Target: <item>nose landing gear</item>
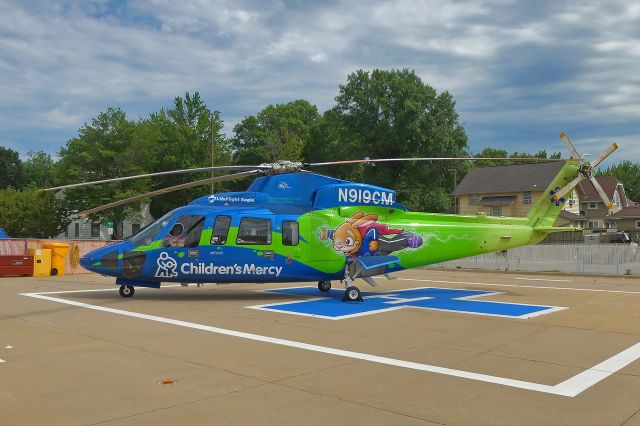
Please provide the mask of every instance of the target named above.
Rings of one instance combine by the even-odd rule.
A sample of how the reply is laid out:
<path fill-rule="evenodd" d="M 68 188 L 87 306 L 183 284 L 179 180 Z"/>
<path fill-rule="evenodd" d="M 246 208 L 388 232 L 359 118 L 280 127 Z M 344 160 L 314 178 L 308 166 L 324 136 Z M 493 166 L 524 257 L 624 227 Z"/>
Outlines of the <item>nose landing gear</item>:
<path fill-rule="evenodd" d="M 133 296 L 135 292 L 135 288 L 133 286 L 129 286 L 121 285 L 119 289 L 119 293 L 121 297 L 129 298 Z"/>

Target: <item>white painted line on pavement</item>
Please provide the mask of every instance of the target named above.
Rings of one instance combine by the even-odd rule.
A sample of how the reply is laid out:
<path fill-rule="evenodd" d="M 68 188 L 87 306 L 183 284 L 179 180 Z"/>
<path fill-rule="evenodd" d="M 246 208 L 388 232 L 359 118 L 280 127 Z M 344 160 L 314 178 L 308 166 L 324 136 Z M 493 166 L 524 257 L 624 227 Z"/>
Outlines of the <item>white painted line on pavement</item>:
<path fill-rule="evenodd" d="M 540 281 L 551 282 L 572 282 L 572 280 L 566 279 L 555 279 L 535 278 L 531 278 L 519 277 L 514 278 L 517 280 Z"/>
<path fill-rule="evenodd" d="M 526 288 L 545 289 L 554 290 L 577 291 L 602 292 L 608 293 L 631 294 L 640 294 L 640 291 L 605 290 L 603 289 L 581 288 L 563 287 L 543 286 L 508 284 L 502 284 L 478 282 L 455 281 L 445 280 L 416 279 L 406 278 L 397 278 L 398 280 L 407 281 L 454 284 L 475 285 L 502 287 L 513 287 Z"/>
<path fill-rule="evenodd" d="M 633 346 L 615 355 L 601 363 L 556 385 L 549 385 L 482 374 L 397 359 L 294 341 L 199 324 L 152 315 L 84 303 L 45 295 L 38 293 L 24 293 L 21 295 L 30 297 L 118 315 L 142 319 L 229 336 L 315 352 L 327 354 L 392 366 L 468 379 L 555 395 L 570 397 L 574 397 L 640 358 L 640 343 Z"/>

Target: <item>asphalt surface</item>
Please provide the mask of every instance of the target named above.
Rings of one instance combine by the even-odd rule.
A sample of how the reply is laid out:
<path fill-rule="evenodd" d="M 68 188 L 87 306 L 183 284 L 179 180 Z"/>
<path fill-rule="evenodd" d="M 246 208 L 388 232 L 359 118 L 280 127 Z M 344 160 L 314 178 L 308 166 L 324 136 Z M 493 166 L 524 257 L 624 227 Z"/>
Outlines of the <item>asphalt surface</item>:
<path fill-rule="evenodd" d="M 400 273 L 396 280 L 379 279 L 380 287 L 371 289 L 362 281 L 360 289 L 392 295 L 383 301 L 396 309 L 334 319 L 281 312 L 276 305 L 267 310 L 255 307 L 327 297 L 316 290 L 307 296 L 260 290 L 315 285 L 311 283 L 270 285 L 246 284 L 139 289 L 133 298 L 120 298 L 112 279 L 91 275 L 37 278 L 0 278 L 0 361 L 0 425 L 290 424 L 331 424 L 564 425 L 640 425 L 640 344 L 640 300 L 640 279 L 419 270 Z M 422 287 L 479 290 L 501 293 L 481 296 L 477 300 L 557 307 L 536 316 L 517 318 L 404 306 L 407 298 L 399 290 Z M 368 301 L 345 308 L 335 290 L 325 313 L 359 311 Z"/>

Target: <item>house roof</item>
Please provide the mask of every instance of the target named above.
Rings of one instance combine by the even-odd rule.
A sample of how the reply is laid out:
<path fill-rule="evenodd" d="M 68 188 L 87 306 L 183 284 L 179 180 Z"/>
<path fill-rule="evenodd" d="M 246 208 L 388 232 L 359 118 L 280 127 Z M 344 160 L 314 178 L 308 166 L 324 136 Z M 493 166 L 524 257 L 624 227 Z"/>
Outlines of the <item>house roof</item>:
<path fill-rule="evenodd" d="M 580 201 L 595 201 L 600 202 L 601 200 L 593 184 L 588 180 L 582 180 L 577 186 L 580 196 Z M 613 176 L 604 176 L 596 178 L 596 179 L 610 199 L 612 199 L 616 188 L 620 181 Z"/>
<path fill-rule="evenodd" d="M 562 210 L 559 215 L 559 216 L 572 221 L 584 221 L 588 219 L 584 216 L 578 215 L 574 213 L 564 210 Z"/>
<path fill-rule="evenodd" d="M 620 210 L 611 216 L 607 217 L 607 220 L 628 219 L 640 218 L 640 206 L 635 206 L 633 207 L 627 207 Z"/>
<path fill-rule="evenodd" d="M 545 190 L 553 179 L 564 165 L 562 161 L 554 161 L 552 162 L 542 162 L 538 163 L 474 168 L 469 172 L 456 188 L 454 192 L 455 196 L 468 194 L 487 193 L 503 193 Z"/>

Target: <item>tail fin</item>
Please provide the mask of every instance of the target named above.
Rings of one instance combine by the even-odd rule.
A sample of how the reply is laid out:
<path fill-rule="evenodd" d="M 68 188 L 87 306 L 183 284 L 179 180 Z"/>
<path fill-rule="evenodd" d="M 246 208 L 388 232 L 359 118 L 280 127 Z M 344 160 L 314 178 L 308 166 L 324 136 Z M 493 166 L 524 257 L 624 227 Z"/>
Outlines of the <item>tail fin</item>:
<path fill-rule="evenodd" d="M 562 229 L 554 228 L 554 224 L 564 206 L 564 197 L 556 201 L 553 196 L 555 192 L 569 184 L 578 175 L 580 167 L 578 160 L 567 160 L 540 198 L 533 207 L 527 216 L 529 225 L 538 231 L 549 232 L 567 230 L 567 228 Z"/>

